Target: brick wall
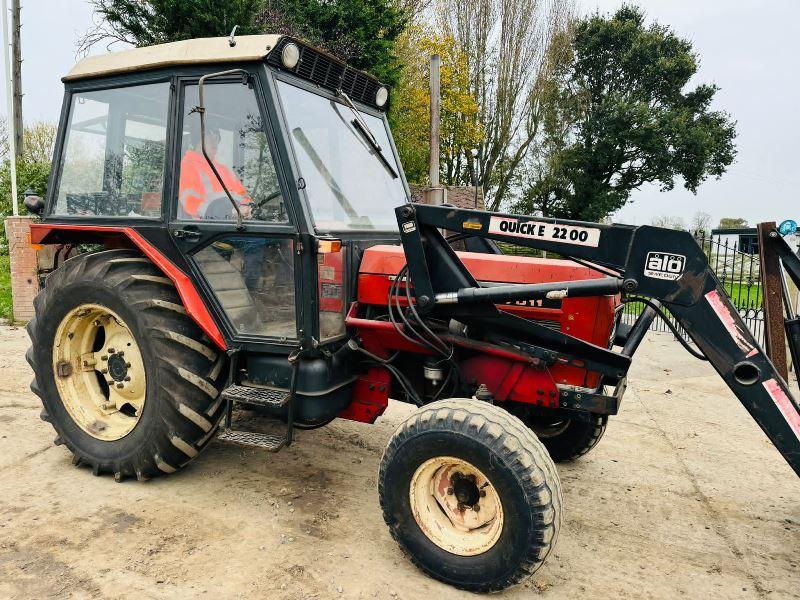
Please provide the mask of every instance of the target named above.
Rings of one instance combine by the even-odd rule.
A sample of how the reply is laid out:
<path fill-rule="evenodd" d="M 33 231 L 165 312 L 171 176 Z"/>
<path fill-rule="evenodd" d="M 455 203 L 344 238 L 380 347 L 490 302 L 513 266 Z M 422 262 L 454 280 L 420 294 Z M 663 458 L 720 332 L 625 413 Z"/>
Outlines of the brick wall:
<path fill-rule="evenodd" d="M 8 217 L 5 222 L 5 228 L 9 247 L 14 320 L 27 321 L 33 317 L 33 299 L 39 290 L 37 274 L 37 254 L 35 248 L 30 245 L 30 224 L 33 218 L 29 216 L 19 216 L 15 217 Z"/>
<path fill-rule="evenodd" d="M 476 206 L 475 187 L 471 186 L 447 186 L 447 203 L 451 204 L 457 207 L 462 208 L 485 210 L 482 188 L 478 188 L 477 204 Z M 422 198 L 422 194 L 426 186 L 410 184 L 412 201 L 417 202 Z"/>

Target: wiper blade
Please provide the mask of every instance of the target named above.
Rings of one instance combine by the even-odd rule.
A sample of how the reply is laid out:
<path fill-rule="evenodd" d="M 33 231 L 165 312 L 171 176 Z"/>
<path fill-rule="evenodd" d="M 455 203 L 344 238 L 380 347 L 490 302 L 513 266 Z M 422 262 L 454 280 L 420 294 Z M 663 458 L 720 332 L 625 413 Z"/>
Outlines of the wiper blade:
<path fill-rule="evenodd" d="M 341 89 L 337 91 L 337 95 L 344 100 L 345 103 L 354 115 L 355 119 L 351 122 L 354 127 L 361 135 L 373 150 L 375 155 L 391 175 L 394 180 L 400 177 L 385 155 L 377 140 L 361 117 L 358 111 L 347 94 Z"/>

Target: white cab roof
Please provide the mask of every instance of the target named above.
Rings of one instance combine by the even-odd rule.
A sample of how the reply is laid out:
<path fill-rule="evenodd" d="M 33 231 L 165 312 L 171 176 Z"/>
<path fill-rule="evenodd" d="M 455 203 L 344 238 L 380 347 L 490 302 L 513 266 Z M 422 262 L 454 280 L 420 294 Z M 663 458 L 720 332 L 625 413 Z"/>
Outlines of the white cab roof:
<path fill-rule="evenodd" d="M 261 61 L 274 48 L 282 36 L 278 35 L 235 36 L 236 46 L 230 46 L 228 37 L 206 38 L 193 39 L 90 56 L 80 60 L 62 80 L 71 81 L 114 74 L 128 73 L 164 67 L 243 61 Z"/>

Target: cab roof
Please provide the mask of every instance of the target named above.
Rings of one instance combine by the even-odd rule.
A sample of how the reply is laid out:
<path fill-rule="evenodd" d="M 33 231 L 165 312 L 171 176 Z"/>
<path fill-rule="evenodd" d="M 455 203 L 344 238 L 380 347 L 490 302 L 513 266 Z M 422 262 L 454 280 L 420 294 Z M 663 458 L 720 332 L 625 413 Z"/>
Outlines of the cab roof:
<path fill-rule="evenodd" d="M 229 37 L 199 38 L 119 51 L 86 57 L 77 63 L 67 75 L 61 79 L 65 82 L 109 75 L 143 71 L 163 67 L 231 62 L 259 61 L 264 59 L 277 44 L 283 36 L 279 35 L 244 35 L 235 37 L 235 46 L 230 46 Z"/>

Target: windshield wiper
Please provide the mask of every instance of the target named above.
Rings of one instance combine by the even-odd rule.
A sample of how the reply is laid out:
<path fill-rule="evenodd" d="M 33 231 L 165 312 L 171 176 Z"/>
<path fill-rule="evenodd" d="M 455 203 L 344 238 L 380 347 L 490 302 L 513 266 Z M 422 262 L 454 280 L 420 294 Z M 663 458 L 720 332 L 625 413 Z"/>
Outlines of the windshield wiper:
<path fill-rule="evenodd" d="M 363 120 L 355 106 L 349 97 L 343 90 L 339 89 L 337 92 L 338 97 L 342 98 L 345 103 L 353 114 L 355 118 L 351 123 L 353 126 L 361 135 L 373 150 L 375 155 L 391 175 L 393 179 L 397 179 L 399 176 L 385 155 L 377 140 L 369 128 Z"/>

